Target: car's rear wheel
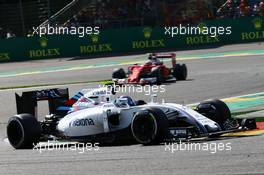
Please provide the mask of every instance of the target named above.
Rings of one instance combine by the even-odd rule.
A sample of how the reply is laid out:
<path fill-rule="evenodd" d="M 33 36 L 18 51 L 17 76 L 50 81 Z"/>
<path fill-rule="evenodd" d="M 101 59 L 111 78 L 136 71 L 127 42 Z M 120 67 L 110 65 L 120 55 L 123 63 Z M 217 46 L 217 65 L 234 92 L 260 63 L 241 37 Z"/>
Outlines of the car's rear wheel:
<path fill-rule="evenodd" d="M 124 70 L 125 69 L 120 68 L 116 68 L 113 70 L 112 77 L 114 79 L 122 79 L 126 78 L 126 74 Z"/>
<path fill-rule="evenodd" d="M 30 114 L 21 114 L 10 118 L 8 122 L 7 129 L 7 134 L 10 144 L 16 149 L 30 149 L 34 147 L 34 144 L 38 143 L 41 133 L 41 128 L 40 124 L 35 117 Z"/>
<path fill-rule="evenodd" d="M 188 73 L 187 66 L 184 64 L 176 64 L 176 65 L 173 69 L 173 76 L 178 80 L 186 80 Z"/>
<path fill-rule="evenodd" d="M 137 142 L 146 145 L 152 145 L 161 143 L 166 135 L 168 131 L 168 120 L 165 113 L 161 110 L 156 108 L 148 108 L 140 111 L 135 114 L 132 121 L 131 125 L 131 129 L 133 137 L 134 137 Z"/>
<path fill-rule="evenodd" d="M 229 119 L 230 121 L 232 120 L 231 115 L 231 113 L 228 107 L 223 101 L 216 99 L 217 100 L 212 100 L 203 102 L 198 105 L 196 109 L 199 113 L 216 122 L 220 125 L 223 130 L 225 130 L 228 128 L 225 128 L 225 124 Z"/>

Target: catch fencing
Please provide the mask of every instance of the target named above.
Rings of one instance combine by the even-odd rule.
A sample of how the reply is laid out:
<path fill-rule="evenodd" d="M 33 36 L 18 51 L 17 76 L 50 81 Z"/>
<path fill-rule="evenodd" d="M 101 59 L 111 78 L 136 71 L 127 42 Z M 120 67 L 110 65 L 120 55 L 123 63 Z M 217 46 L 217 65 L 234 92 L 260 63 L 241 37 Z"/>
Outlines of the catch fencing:
<path fill-rule="evenodd" d="M 264 17 L 243 17 L 245 18 L 233 19 L 225 19 L 206 21 L 199 24 L 199 26 L 215 26 L 232 27 L 232 35 L 220 35 L 213 38 L 206 35 L 180 35 L 173 37 L 166 35 L 164 27 L 136 27 L 117 29 L 101 30 L 99 35 L 87 35 L 82 38 L 70 35 L 56 35 L 40 37 L 35 36 L 33 37 L 9 38 L 11 39 L 0 40 L 0 62 L 22 61 L 52 58 L 72 57 L 81 56 L 79 57 L 102 55 L 108 56 L 114 54 L 122 54 L 144 52 L 155 52 L 163 50 L 176 50 L 195 49 L 199 47 L 215 47 L 228 44 L 232 44 L 254 42 L 259 42 L 263 41 L 264 35 L 263 21 Z"/>

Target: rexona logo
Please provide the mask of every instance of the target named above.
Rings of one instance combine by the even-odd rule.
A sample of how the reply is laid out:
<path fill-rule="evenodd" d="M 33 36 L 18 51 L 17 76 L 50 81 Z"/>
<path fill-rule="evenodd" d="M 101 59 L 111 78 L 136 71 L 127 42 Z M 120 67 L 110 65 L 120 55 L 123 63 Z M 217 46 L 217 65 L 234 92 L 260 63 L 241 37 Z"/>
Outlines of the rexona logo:
<path fill-rule="evenodd" d="M 78 119 L 73 122 L 73 126 L 77 127 L 82 126 L 87 126 L 94 125 L 94 121 L 93 120 L 89 118 L 90 119 Z"/>
<path fill-rule="evenodd" d="M 29 57 L 31 58 L 35 58 L 52 57 L 59 57 L 60 55 L 60 49 L 58 48 L 47 48 L 48 46 L 48 39 L 44 37 L 43 37 L 38 40 L 39 44 L 39 45 L 41 48 L 42 49 L 30 50 L 29 51 Z"/>
<path fill-rule="evenodd" d="M 111 52 L 112 50 L 112 44 L 108 43 L 103 43 L 99 44 L 100 36 L 98 35 L 90 35 L 90 39 L 91 43 L 92 44 L 88 45 L 83 46 L 85 45 L 80 46 L 80 53 L 83 54 L 94 53 L 107 52 Z"/>
<path fill-rule="evenodd" d="M 186 44 L 189 45 L 195 45 L 204 44 L 217 43 L 221 41 L 219 39 L 218 36 L 214 37 L 212 37 L 208 35 L 196 35 L 198 36 L 194 36 L 186 37 Z M 199 28 L 202 34 L 203 31 L 205 31 L 205 27 L 207 27 L 205 23 L 201 23 L 199 24 L 198 25 Z"/>
<path fill-rule="evenodd" d="M 132 47 L 133 49 L 137 49 L 154 48 L 159 48 L 167 46 L 165 44 L 165 43 L 163 39 L 159 39 L 153 40 L 151 39 L 153 30 L 152 29 L 152 28 L 147 27 L 145 28 L 144 28 L 142 32 L 144 37 L 144 40 L 134 41 L 132 41 Z"/>
<path fill-rule="evenodd" d="M 252 20 L 252 24 L 255 30 L 256 31 L 244 32 L 241 34 L 241 39 L 244 40 L 254 40 L 263 39 L 264 37 L 264 30 L 262 30 L 263 26 L 263 20 L 260 18 L 256 18 Z"/>
<path fill-rule="evenodd" d="M 0 53 L 0 61 L 3 61 L 10 60 L 10 56 L 9 53 Z"/>

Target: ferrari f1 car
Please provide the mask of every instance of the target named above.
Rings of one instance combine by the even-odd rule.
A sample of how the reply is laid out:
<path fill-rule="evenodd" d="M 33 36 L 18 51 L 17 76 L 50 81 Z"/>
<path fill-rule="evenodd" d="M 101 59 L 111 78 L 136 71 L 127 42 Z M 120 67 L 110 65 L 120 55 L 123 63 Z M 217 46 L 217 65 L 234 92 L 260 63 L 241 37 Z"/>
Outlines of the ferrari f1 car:
<path fill-rule="evenodd" d="M 142 85 L 149 84 L 161 84 L 169 80 L 186 80 L 187 76 L 187 66 L 184 64 L 177 64 L 176 61 L 176 54 L 172 53 L 169 53 L 163 54 L 154 53 L 149 55 L 149 61 L 142 65 L 135 64 L 135 65 L 128 67 L 128 71 L 127 73 L 121 68 L 117 68 L 113 70 L 112 77 L 113 82 L 120 85 L 125 84 L 138 84 Z M 160 57 L 161 59 L 166 58 L 171 58 L 172 66 L 172 68 L 169 68 L 164 65 L 162 61 L 160 61 Z"/>
<path fill-rule="evenodd" d="M 139 143 L 145 145 L 159 144 L 163 142 L 175 141 L 176 139 L 183 138 L 217 137 L 224 133 L 244 129 L 248 126 L 254 127 L 254 121 L 246 122 L 238 122 L 231 119 L 230 111 L 225 103 L 219 100 L 213 100 L 200 103 L 195 110 L 183 105 L 172 103 L 156 103 L 153 99 L 148 104 L 141 100 L 135 101 L 130 97 L 126 96 L 122 96 L 118 98 L 107 98 L 113 96 L 102 89 L 85 92 L 88 96 L 81 92 L 69 99 L 68 89 L 50 89 L 38 91 L 23 92 L 21 97 L 16 94 L 17 114 L 9 119 L 7 127 L 7 135 L 10 143 L 14 148 L 19 149 L 30 148 L 41 141 L 47 141 L 51 138 L 55 138 L 70 141 L 97 143 L 116 143 L 120 144 L 125 143 Z M 45 117 L 43 121 L 38 121 L 37 112 L 37 102 L 41 100 L 48 100 L 50 114 Z M 82 108 L 78 110 L 71 110 L 72 106 L 80 101 L 85 95 L 88 100 L 87 103 L 93 103 L 99 97 L 107 97 L 106 101 Z"/>

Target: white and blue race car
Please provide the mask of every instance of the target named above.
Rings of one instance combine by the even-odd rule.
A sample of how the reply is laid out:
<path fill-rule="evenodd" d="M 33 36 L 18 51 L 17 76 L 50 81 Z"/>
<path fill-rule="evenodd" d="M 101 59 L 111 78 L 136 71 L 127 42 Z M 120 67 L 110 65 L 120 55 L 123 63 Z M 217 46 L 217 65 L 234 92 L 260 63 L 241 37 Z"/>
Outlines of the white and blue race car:
<path fill-rule="evenodd" d="M 246 128 L 246 124 L 251 122 L 251 126 L 253 121 L 247 122 L 243 121 L 244 126 L 240 127 L 240 122 L 233 120 L 226 104 L 219 100 L 213 100 L 200 103 L 195 110 L 183 105 L 174 103 L 156 102 L 152 99 L 148 104 L 142 100 L 136 101 L 128 96 L 122 96 L 114 99 L 114 93 L 106 89 L 100 88 L 91 90 L 84 90 L 69 99 L 68 89 L 52 89 L 37 91 L 23 92 L 21 96 L 16 94 L 17 114 L 9 119 L 7 127 L 7 134 L 10 144 L 17 149 L 31 148 L 41 141 L 46 141 L 51 137 L 64 140 L 83 142 L 95 142 L 111 144 L 118 143 L 118 144 L 139 143 L 145 145 L 159 144 L 165 142 L 174 141 L 181 138 L 217 137 L 223 133 L 241 130 Z M 37 110 L 37 103 L 42 100 L 48 100 L 50 112 L 43 121 L 38 121 Z"/>

